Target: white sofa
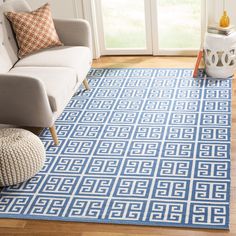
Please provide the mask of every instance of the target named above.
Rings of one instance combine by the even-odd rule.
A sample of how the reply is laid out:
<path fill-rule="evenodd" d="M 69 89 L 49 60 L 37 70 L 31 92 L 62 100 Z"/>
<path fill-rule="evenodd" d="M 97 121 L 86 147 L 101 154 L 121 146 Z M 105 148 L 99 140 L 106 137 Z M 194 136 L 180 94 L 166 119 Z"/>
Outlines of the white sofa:
<path fill-rule="evenodd" d="M 91 30 L 87 21 L 78 19 L 72 20 L 55 19 L 54 23 L 60 39 L 64 44 L 64 46 L 47 49 L 41 51 L 25 57 L 19 60 L 17 56 L 18 47 L 10 24 L 3 12 L 12 11 L 31 11 L 31 9 L 25 0 L 12 0 L 0 5 L 0 124 L 11 124 L 21 126 L 44 127 L 49 127 L 56 145 L 58 142 L 54 123 L 82 82 L 87 90 L 89 88 L 86 76 L 91 67 L 92 60 L 91 39 Z"/>

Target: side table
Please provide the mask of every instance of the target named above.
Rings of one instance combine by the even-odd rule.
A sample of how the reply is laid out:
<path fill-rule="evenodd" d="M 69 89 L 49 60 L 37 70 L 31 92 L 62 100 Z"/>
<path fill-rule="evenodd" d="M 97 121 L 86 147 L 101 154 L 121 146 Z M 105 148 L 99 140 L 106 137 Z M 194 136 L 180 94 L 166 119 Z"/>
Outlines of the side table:
<path fill-rule="evenodd" d="M 224 79 L 233 76 L 234 73 L 236 68 L 236 32 L 235 32 L 227 36 L 209 33 L 206 33 L 205 37 L 204 46 L 204 56 L 206 68 L 206 72 L 208 76 L 215 78 L 220 78 Z"/>

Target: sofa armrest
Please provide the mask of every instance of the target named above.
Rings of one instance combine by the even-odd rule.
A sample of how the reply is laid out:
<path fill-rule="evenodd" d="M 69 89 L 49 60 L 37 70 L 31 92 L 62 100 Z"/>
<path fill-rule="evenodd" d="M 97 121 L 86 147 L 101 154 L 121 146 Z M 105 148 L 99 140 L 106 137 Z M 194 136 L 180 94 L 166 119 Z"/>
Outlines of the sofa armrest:
<path fill-rule="evenodd" d="M 92 43 L 91 28 L 89 22 L 85 20 L 81 19 L 54 19 L 54 22 L 56 30 L 61 41 L 67 46 L 84 46 L 88 47 L 92 50 Z"/>
<path fill-rule="evenodd" d="M 35 78 L 30 77 L 13 75 L 7 74 L 0 74 L 0 123 L 5 124 L 12 124 L 22 126 L 47 127 L 53 126 L 53 115 L 43 83 L 39 80 Z"/>

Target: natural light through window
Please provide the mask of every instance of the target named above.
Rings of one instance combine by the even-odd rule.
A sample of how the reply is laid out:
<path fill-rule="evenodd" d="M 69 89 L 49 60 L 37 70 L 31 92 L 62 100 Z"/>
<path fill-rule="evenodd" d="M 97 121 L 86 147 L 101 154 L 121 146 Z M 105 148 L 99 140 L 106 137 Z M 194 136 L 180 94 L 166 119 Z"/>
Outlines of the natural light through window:
<path fill-rule="evenodd" d="M 105 44 L 106 48 L 146 48 L 146 40 L 145 17 L 145 9 L 144 0 L 102 0 L 103 22 L 105 40 Z"/>
<path fill-rule="evenodd" d="M 201 0 L 158 0 L 158 26 L 159 48 L 165 48 L 169 49 L 174 48 L 199 48 L 200 44 L 201 36 Z"/>
<path fill-rule="evenodd" d="M 202 9 L 204 8 L 204 4 L 202 0 L 99 0 L 98 11 L 99 33 L 101 37 L 100 43 L 103 55 L 109 54 L 144 54 L 165 55 L 165 53 L 169 54 L 178 55 L 179 51 L 186 53 L 199 49 L 201 42 L 203 21 L 204 19 Z"/>

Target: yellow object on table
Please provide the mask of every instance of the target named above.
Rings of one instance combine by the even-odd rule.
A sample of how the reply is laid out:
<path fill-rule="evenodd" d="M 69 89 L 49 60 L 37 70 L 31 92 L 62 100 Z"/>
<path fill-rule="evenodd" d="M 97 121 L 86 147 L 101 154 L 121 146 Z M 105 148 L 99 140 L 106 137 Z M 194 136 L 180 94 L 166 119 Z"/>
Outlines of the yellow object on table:
<path fill-rule="evenodd" d="M 224 27 L 224 28 L 229 26 L 230 24 L 230 19 L 228 15 L 226 10 L 224 10 L 224 12 L 220 20 L 220 27 Z"/>

